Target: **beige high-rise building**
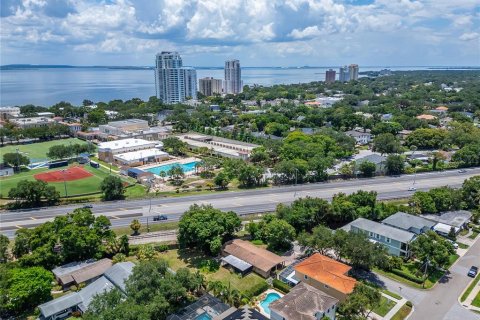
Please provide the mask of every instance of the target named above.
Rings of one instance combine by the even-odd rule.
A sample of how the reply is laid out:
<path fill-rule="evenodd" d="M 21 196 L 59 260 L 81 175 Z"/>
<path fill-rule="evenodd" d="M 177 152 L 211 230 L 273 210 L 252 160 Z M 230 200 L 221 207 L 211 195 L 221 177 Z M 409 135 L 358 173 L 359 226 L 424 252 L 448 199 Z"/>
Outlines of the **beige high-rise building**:
<path fill-rule="evenodd" d="M 351 64 L 349 67 L 349 80 L 358 80 L 359 66 L 356 64 Z"/>
<path fill-rule="evenodd" d="M 220 79 L 215 79 L 211 77 L 204 77 L 206 78 L 199 79 L 199 92 L 206 96 L 211 96 L 217 94 L 221 94 L 222 92 L 222 80 Z"/>
<path fill-rule="evenodd" d="M 225 62 L 224 75 L 224 80 L 225 84 L 224 88 L 224 92 L 228 94 L 237 94 L 243 92 L 243 84 L 241 78 L 241 69 L 239 60 L 230 60 Z"/>

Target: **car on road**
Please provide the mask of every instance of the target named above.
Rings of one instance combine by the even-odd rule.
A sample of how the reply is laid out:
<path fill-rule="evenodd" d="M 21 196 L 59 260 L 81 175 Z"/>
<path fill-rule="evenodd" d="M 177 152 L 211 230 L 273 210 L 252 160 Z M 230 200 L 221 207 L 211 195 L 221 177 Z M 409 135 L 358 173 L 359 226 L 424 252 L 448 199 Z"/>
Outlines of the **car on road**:
<path fill-rule="evenodd" d="M 467 171 L 464 169 L 462 169 L 457 172 L 461 173 L 465 173 Z"/>
<path fill-rule="evenodd" d="M 478 267 L 474 266 L 472 266 L 469 271 L 468 274 L 469 277 L 475 278 L 478 272 Z"/>
<path fill-rule="evenodd" d="M 418 190 L 414 187 L 412 186 L 408 188 L 408 191 L 414 191 Z"/>
<path fill-rule="evenodd" d="M 89 204 L 85 205 L 81 208 L 88 209 L 92 209 L 93 207 L 93 205 Z"/>
<path fill-rule="evenodd" d="M 168 217 L 164 215 L 158 215 L 153 217 L 153 221 L 163 221 L 168 219 Z"/>

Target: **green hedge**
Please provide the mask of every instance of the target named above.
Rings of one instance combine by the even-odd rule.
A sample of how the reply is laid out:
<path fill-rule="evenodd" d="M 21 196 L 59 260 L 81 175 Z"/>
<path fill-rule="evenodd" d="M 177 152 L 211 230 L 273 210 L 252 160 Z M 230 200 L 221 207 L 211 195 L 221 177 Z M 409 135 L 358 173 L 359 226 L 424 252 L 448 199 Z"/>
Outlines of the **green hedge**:
<path fill-rule="evenodd" d="M 265 291 L 269 288 L 268 284 L 264 281 L 261 282 L 244 291 L 243 293 L 246 297 L 251 298 L 252 298 L 260 294 Z"/>
<path fill-rule="evenodd" d="M 396 269 L 392 269 L 390 272 L 401 277 L 418 284 L 422 284 L 424 282 L 423 279 L 417 277 L 405 272 L 401 270 Z"/>
<path fill-rule="evenodd" d="M 291 289 L 289 285 L 277 279 L 274 279 L 272 285 L 273 283 L 273 287 L 283 292 L 284 293 L 288 293 L 290 290 Z"/>

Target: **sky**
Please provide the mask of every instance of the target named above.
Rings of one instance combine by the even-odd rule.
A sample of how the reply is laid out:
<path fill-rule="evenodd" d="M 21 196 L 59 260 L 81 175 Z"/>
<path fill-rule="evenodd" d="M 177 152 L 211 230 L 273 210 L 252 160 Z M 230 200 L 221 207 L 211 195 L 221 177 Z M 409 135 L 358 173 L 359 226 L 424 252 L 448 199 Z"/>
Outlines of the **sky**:
<path fill-rule="evenodd" d="M 480 66 L 480 1 L 475 0 L 297 0 L 90 0 L 0 0 L 0 32 L 1 36 L 0 65 L 21 63 L 36 64 L 107 65 L 153 66 L 156 52 L 165 51 L 179 51 L 186 66 L 222 66 L 224 60 L 235 58 L 240 60 L 243 66 L 335 66 L 352 63 L 367 66 Z"/>

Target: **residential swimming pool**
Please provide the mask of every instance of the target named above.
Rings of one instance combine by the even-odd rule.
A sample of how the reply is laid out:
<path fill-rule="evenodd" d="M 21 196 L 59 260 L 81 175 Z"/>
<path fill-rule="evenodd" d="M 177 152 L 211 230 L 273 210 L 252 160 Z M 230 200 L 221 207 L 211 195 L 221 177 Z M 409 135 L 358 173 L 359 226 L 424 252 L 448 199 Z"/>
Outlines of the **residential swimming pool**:
<path fill-rule="evenodd" d="M 278 293 L 272 292 L 271 292 L 266 295 L 266 296 L 260 303 L 260 305 L 263 309 L 266 314 L 270 315 L 270 311 L 269 307 L 270 303 L 271 303 L 281 298 L 281 297 Z"/>
<path fill-rule="evenodd" d="M 195 317 L 195 320 L 212 320 L 212 318 L 209 314 L 205 312 L 205 313 L 200 314 L 199 316 Z"/>
<path fill-rule="evenodd" d="M 157 167 L 148 168 L 143 170 L 147 171 L 152 173 L 160 176 L 160 172 L 165 172 L 165 174 L 168 174 L 168 172 L 171 168 L 175 166 L 181 166 L 185 174 L 186 173 L 191 172 L 195 170 L 195 165 L 200 161 L 191 161 L 193 162 L 183 163 L 185 164 L 179 163 L 177 162 L 165 165 L 161 165 Z"/>

